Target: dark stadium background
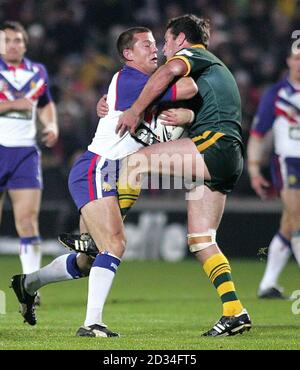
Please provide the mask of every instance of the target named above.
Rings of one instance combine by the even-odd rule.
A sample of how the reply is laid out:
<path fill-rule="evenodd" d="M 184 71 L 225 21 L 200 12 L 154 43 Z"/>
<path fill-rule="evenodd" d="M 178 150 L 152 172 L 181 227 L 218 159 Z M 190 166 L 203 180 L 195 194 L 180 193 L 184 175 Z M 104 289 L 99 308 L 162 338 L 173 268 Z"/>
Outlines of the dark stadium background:
<path fill-rule="evenodd" d="M 210 49 L 226 63 L 235 76 L 240 90 L 243 110 L 243 137 L 246 145 L 253 116 L 261 95 L 266 87 L 285 74 L 285 54 L 292 41 L 292 32 L 300 28 L 300 3 L 295 0 L 188 0 L 180 1 L 150 0 L 0 0 L 0 22 L 8 19 L 20 21 L 27 28 L 30 38 L 27 56 L 46 65 L 50 76 L 50 85 L 58 110 L 58 120 L 60 128 L 60 137 L 57 145 L 51 150 L 43 148 L 44 191 L 41 216 L 41 234 L 46 239 L 54 239 L 59 232 L 76 230 L 78 223 L 77 213 L 67 190 L 67 176 L 74 159 L 90 142 L 98 121 L 95 109 L 99 97 L 106 92 L 113 73 L 120 67 L 115 48 L 116 38 L 123 29 L 136 25 L 148 26 L 153 30 L 159 50 L 162 48 L 165 23 L 168 18 L 190 12 L 210 17 L 212 26 Z M 262 203 L 251 190 L 246 168 L 234 193 L 230 196 L 219 234 L 219 240 L 224 247 L 224 252 L 231 256 L 245 256 L 258 257 L 262 248 L 266 247 L 278 226 L 280 207 L 278 201 Z M 146 190 L 127 221 L 139 228 L 138 222 L 145 213 L 150 214 L 150 223 L 162 214 L 166 216 L 166 225 L 180 225 L 184 228 L 186 223 L 184 193 L 177 191 Z M 10 205 L 6 201 L 0 234 L 5 237 L 16 237 Z M 156 258 L 161 252 L 153 252 L 144 257 Z"/>

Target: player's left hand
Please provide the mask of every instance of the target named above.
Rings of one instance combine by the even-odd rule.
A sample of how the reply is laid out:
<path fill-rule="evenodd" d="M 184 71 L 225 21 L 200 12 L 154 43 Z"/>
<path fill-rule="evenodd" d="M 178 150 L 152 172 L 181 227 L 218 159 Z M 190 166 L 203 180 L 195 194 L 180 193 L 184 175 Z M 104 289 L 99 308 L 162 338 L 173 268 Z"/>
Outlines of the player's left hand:
<path fill-rule="evenodd" d="M 45 146 L 50 147 L 54 146 L 57 141 L 58 137 L 58 130 L 57 125 L 53 124 L 54 125 L 47 125 L 42 131 L 42 141 Z"/>
<path fill-rule="evenodd" d="M 109 107 L 107 103 L 107 96 L 105 93 L 99 100 L 97 104 L 96 110 L 97 112 L 98 117 L 103 118 L 107 115 L 109 111 Z"/>
<path fill-rule="evenodd" d="M 115 132 L 120 134 L 121 138 L 125 133 L 127 130 L 132 134 L 134 134 L 137 127 L 139 123 L 141 117 L 137 114 L 136 114 L 132 108 L 127 109 L 129 110 L 124 111 L 120 117 L 119 118 L 117 127 Z"/>
<path fill-rule="evenodd" d="M 160 119 L 160 123 L 164 125 L 177 126 L 179 126 L 189 124 L 193 121 L 194 117 L 194 112 L 191 110 L 183 108 L 173 108 L 171 109 L 165 110 L 160 113 L 158 117 Z"/>

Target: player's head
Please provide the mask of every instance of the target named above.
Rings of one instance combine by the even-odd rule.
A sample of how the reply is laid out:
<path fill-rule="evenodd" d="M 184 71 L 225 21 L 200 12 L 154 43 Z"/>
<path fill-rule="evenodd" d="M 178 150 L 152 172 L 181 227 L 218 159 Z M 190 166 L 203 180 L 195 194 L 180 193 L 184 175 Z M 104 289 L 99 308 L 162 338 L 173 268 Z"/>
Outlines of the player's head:
<path fill-rule="evenodd" d="M 169 20 L 167 24 L 165 36 L 165 42 L 163 50 L 166 57 L 169 58 L 173 56 L 177 52 L 183 48 L 186 47 L 197 44 L 201 44 L 207 47 L 208 45 L 210 34 L 210 29 L 209 20 L 202 18 L 197 17 L 191 13 L 186 15 L 180 16 Z"/>
<path fill-rule="evenodd" d="M 300 83 L 300 49 L 295 50 L 291 48 L 290 47 L 287 58 L 287 63 L 289 70 L 289 76 L 292 81 Z"/>
<path fill-rule="evenodd" d="M 135 27 L 127 30 L 122 33 L 119 37 L 117 41 L 117 47 L 119 55 L 123 63 L 135 68 L 146 74 L 152 74 L 156 70 L 157 66 L 157 50 L 155 40 L 152 33 L 148 28 L 144 27 Z"/>
<path fill-rule="evenodd" d="M 1 25 L 1 30 L 5 32 L 5 36 L 6 50 L 5 54 L 2 55 L 3 58 L 7 63 L 16 64 L 20 63 L 26 51 L 26 47 L 28 43 L 28 36 L 23 26 L 19 22 L 11 21 L 6 21 Z"/>

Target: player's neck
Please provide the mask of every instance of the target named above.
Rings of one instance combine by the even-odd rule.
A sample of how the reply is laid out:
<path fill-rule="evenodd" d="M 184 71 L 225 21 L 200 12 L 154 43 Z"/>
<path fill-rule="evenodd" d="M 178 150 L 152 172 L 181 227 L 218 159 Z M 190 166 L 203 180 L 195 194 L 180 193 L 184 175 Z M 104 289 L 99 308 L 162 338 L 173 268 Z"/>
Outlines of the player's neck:
<path fill-rule="evenodd" d="M 288 77 L 288 78 L 292 85 L 298 88 L 300 88 L 300 76 L 298 79 L 297 77 L 290 74 Z"/>
<path fill-rule="evenodd" d="M 22 64 L 22 60 L 15 60 L 17 61 L 13 60 L 14 61 L 10 60 L 5 60 L 3 57 L 4 62 L 9 66 L 16 67 L 20 66 Z"/>

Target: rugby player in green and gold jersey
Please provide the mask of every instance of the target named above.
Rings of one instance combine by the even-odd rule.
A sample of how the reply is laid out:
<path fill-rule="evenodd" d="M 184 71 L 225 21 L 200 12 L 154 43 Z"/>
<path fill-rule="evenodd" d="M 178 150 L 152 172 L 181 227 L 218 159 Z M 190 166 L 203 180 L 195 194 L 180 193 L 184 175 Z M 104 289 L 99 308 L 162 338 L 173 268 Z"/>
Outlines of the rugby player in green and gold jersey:
<path fill-rule="evenodd" d="M 129 161 L 136 162 L 134 157 L 141 158 L 142 153 L 148 160 L 140 162 L 138 168 L 134 168 L 135 174 L 154 173 L 171 174 L 175 176 L 185 176 L 196 179 L 196 186 L 189 191 L 191 196 L 187 198 L 188 216 L 188 244 L 190 250 L 202 264 L 205 272 L 217 290 L 223 305 L 223 314 L 219 321 L 209 330 L 202 335 L 207 336 L 220 336 L 235 335 L 251 328 L 251 319 L 237 296 L 231 274 L 231 269 L 229 263 L 216 242 L 216 233 L 223 214 L 227 193 L 231 192 L 239 178 L 243 167 L 243 146 L 241 136 L 241 105 L 239 93 L 234 77 L 222 61 L 207 50 L 210 33 L 208 20 L 192 15 L 185 15 L 169 20 L 165 36 L 164 53 L 168 61 L 156 71 L 148 81 L 136 102 L 120 117 L 117 131 L 121 134 L 126 130 L 134 132 L 144 111 L 166 88 L 173 80 L 181 76 L 192 76 L 198 86 L 198 105 L 194 108 L 195 118 L 188 128 L 189 137 L 170 142 L 155 144 L 143 149 L 129 157 Z M 154 168 L 151 164 L 151 155 L 170 155 L 180 155 L 183 166 L 177 166 L 162 162 Z M 195 171 L 195 168 L 202 169 L 201 179 Z"/>

